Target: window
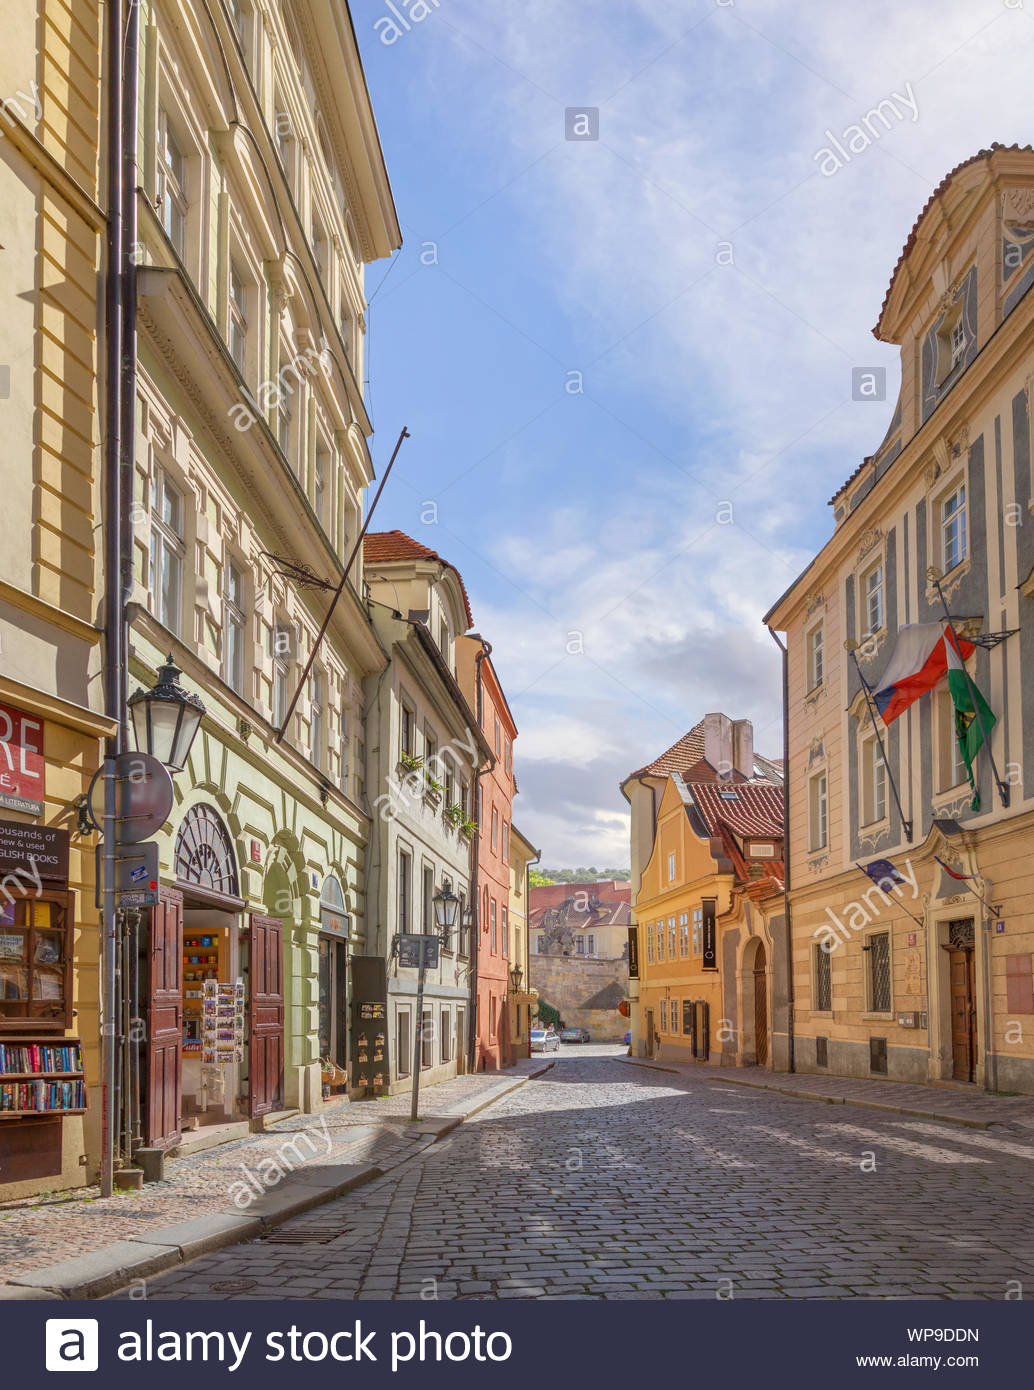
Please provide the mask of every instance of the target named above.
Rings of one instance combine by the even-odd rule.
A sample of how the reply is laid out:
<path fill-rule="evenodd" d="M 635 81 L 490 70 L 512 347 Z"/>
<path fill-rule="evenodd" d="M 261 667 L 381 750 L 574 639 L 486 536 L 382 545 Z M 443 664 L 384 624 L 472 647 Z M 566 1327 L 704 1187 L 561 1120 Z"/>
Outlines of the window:
<path fill-rule="evenodd" d="M 665 958 L 665 948 L 664 925 L 664 921 L 660 921 L 655 924 L 656 942 L 657 962 L 663 962 Z"/>
<path fill-rule="evenodd" d="M 450 637 L 448 624 L 445 618 L 441 617 L 439 623 L 439 647 L 443 656 L 448 660 L 450 649 Z"/>
<path fill-rule="evenodd" d="M 673 916 L 668 919 L 668 956 L 669 960 L 675 960 L 677 955 L 677 935 L 676 918 Z"/>
<path fill-rule="evenodd" d="M 399 1008 L 396 1017 L 396 1062 L 397 1072 L 400 1077 L 411 1075 L 412 1047 L 410 1032 L 410 1013 L 408 1008 Z"/>
<path fill-rule="evenodd" d="M 824 677 L 824 642 L 823 629 L 821 625 L 812 630 L 807 637 L 808 686 L 809 690 L 813 690 L 822 685 Z"/>
<path fill-rule="evenodd" d="M 702 955 L 703 912 L 702 907 L 694 907 L 692 914 L 692 952 L 694 956 Z"/>
<path fill-rule="evenodd" d="M 277 438 L 280 449 L 286 460 L 290 463 L 291 457 L 292 415 L 289 393 L 283 390 L 280 394 L 277 417 Z"/>
<path fill-rule="evenodd" d="M 832 1010 L 831 979 L 831 954 L 821 945 L 816 945 L 814 949 L 815 977 L 815 1001 L 814 1008 L 820 1012 L 828 1012 Z"/>
<path fill-rule="evenodd" d="M 407 705 L 401 705 L 400 732 L 401 752 L 412 757 L 414 749 L 414 716 L 412 710 Z"/>
<path fill-rule="evenodd" d="M 645 930 L 646 940 L 646 954 L 648 963 L 653 963 L 655 959 L 654 937 L 652 925 L 648 925 Z"/>
<path fill-rule="evenodd" d="M 438 778 L 438 763 L 437 740 L 425 727 L 424 736 L 424 770 L 428 777 Z"/>
<path fill-rule="evenodd" d="M 876 1013 L 891 1011 L 890 941 L 889 931 L 870 935 L 865 947 L 868 958 L 869 1004 L 870 1011 Z"/>
<path fill-rule="evenodd" d="M 505 745 L 505 768 L 507 776 L 512 776 L 513 768 L 513 748 L 511 740 L 507 739 Z"/>
<path fill-rule="evenodd" d="M 506 906 L 502 906 L 500 910 L 500 915 L 501 921 L 500 932 L 501 952 L 504 957 L 508 956 L 509 937 L 508 910 Z"/>
<path fill-rule="evenodd" d="M 468 918 L 468 909 L 465 894 L 462 890 L 459 894 L 459 903 L 457 911 L 457 920 L 459 935 L 459 950 L 461 955 L 468 956 L 470 951 L 470 928 Z"/>
<path fill-rule="evenodd" d="M 498 837 L 499 821 L 497 808 L 493 806 L 491 821 L 491 846 L 493 851 L 498 850 Z"/>
<path fill-rule="evenodd" d="M 156 465 L 152 480 L 151 497 L 151 530 L 149 564 L 149 586 L 155 615 L 162 624 L 176 634 L 180 628 L 184 547 L 183 542 L 183 498 L 161 467 Z"/>
<path fill-rule="evenodd" d="M 546 943 L 546 939 L 544 934 L 537 935 L 537 953 L 542 954 L 547 954 Z M 652 958 L 652 951 L 651 953 L 651 960 Z"/>
<path fill-rule="evenodd" d="M 342 707 L 339 717 L 339 786 L 347 795 L 350 761 L 348 714 Z"/>
<path fill-rule="evenodd" d="M 883 819 L 886 814 L 886 766 L 876 738 L 874 734 L 862 741 L 860 764 L 862 825 L 869 825 Z"/>
<path fill-rule="evenodd" d="M 826 847 L 828 838 L 827 803 L 827 778 L 825 773 L 819 773 L 809 780 L 809 847 L 813 852 Z"/>
<path fill-rule="evenodd" d="M 432 866 L 425 865 L 422 870 L 422 921 L 421 930 L 426 934 L 432 934 L 436 931 L 433 900 L 434 896 L 434 871 Z"/>
<path fill-rule="evenodd" d="M 272 629 L 273 681 L 273 721 L 277 728 L 282 727 L 286 719 L 289 700 L 288 682 L 289 678 L 289 654 L 291 649 L 290 632 L 287 627 L 279 625 Z"/>
<path fill-rule="evenodd" d="M 503 822 L 502 831 L 502 858 L 505 863 L 509 863 L 509 837 L 510 827 L 508 822 Z"/>
<path fill-rule="evenodd" d="M 316 267 L 321 278 L 325 277 L 326 263 L 326 240 L 321 226 L 314 219 L 311 235 L 311 248 Z"/>
<path fill-rule="evenodd" d="M 501 754 L 501 725 L 497 716 L 495 722 L 495 752 L 497 759 Z"/>
<path fill-rule="evenodd" d="M 863 635 L 868 636 L 881 630 L 884 625 L 884 579 L 882 563 L 867 571 L 862 580 L 864 609 Z"/>
<path fill-rule="evenodd" d="M 318 669 L 313 671 L 311 679 L 310 726 L 310 759 L 317 768 L 322 766 L 324 742 L 324 715 L 326 678 L 324 672 Z"/>
<path fill-rule="evenodd" d="M 404 934 L 410 932 L 411 911 L 412 860 L 410 855 L 407 851 L 400 849 L 398 855 L 398 874 L 397 893 L 398 915 L 398 931 Z"/>
<path fill-rule="evenodd" d="M 72 1025 L 72 945 L 71 896 L 61 893 L 31 894 L 27 884 L 21 892 L 16 884 L 14 899 L 8 893 L 0 929 L 0 1028 L 7 1030 L 17 1028 L 22 1020 L 26 1022 L 21 1031 L 59 1032 Z"/>
<path fill-rule="evenodd" d="M 596 956 L 596 940 L 595 935 L 590 933 L 586 938 L 586 954 L 591 957 Z"/>
<path fill-rule="evenodd" d="M 235 264 L 231 262 L 229 272 L 229 300 L 228 331 L 230 352 L 241 374 L 246 374 L 247 366 L 247 288 Z"/>
<path fill-rule="evenodd" d="M 950 693 L 946 687 L 936 692 L 937 781 L 938 792 L 947 791 L 968 780 L 968 773 L 960 748 L 955 726 L 955 707 Z"/>
<path fill-rule="evenodd" d="M 679 953 L 681 958 L 688 958 L 690 951 L 689 918 L 688 914 L 684 912 L 679 915 Z"/>
<path fill-rule="evenodd" d="M 942 562 L 943 571 L 948 572 L 964 560 L 967 552 L 967 517 L 965 484 L 960 484 L 940 503 L 941 515 Z"/>
<path fill-rule="evenodd" d="M 965 328 L 960 314 L 958 319 L 950 329 L 951 371 L 961 362 L 964 355 L 966 344 Z"/>
<path fill-rule="evenodd" d="M 659 1012 L 660 1024 L 659 1031 L 665 1034 L 668 1030 L 668 1002 L 666 997 L 660 1000 L 660 1007 Z"/>
<path fill-rule="evenodd" d="M 313 474 L 313 508 L 321 527 L 326 531 L 327 525 L 326 505 L 327 501 L 326 487 L 328 479 L 331 475 L 331 452 L 322 444 L 316 444 Z"/>
<path fill-rule="evenodd" d="M 678 1034 L 679 1006 L 679 1002 L 676 998 L 669 1001 L 669 1031 L 674 1034 Z"/>
<path fill-rule="evenodd" d="M 432 1011 L 430 1009 L 422 1011 L 421 1041 L 421 1069 L 427 1069 L 433 1065 L 433 1054 L 434 1032 Z"/>
<path fill-rule="evenodd" d="M 673 852 L 668 854 L 668 881 L 671 882 L 675 880 L 676 874 L 676 854 Z"/>
<path fill-rule="evenodd" d="M 449 1009 L 443 1008 L 440 1011 L 440 1059 L 443 1064 L 452 1061 L 452 1040 L 451 1015 Z"/>
<path fill-rule="evenodd" d="M 456 776 L 451 761 L 443 756 L 442 761 L 443 782 L 445 790 L 444 795 L 445 805 L 450 806 L 456 804 Z"/>
<path fill-rule="evenodd" d="M 243 570 L 231 560 L 226 564 L 224 595 L 224 679 L 239 694 L 244 694 L 245 640 L 246 634 L 245 585 Z"/>
<path fill-rule="evenodd" d="M 162 108 L 159 112 L 158 127 L 159 155 L 158 162 L 158 185 L 157 190 L 163 226 L 166 233 L 180 259 L 184 258 L 187 210 L 185 161 L 181 148 L 172 131 L 167 112 Z"/>
<path fill-rule="evenodd" d="M 574 937 L 574 946 L 575 954 L 581 956 L 585 954 L 585 936 L 577 933 Z"/>
<path fill-rule="evenodd" d="M 493 898 L 490 903 L 490 949 L 493 954 L 497 954 L 498 948 L 497 915 L 497 901 Z"/>

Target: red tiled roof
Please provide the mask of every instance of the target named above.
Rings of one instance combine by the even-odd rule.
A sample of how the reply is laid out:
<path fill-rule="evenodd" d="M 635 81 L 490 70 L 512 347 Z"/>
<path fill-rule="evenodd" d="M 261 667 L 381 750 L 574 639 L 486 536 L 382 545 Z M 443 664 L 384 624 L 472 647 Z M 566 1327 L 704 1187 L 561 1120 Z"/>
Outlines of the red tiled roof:
<path fill-rule="evenodd" d="M 473 627 L 473 619 L 468 595 L 462 577 L 456 567 L 435 551 L 415 540 L 398 529 L 382 533 L 368 533 L 364 539 L 363 550 L 365 564 L 370 565 L 419 559 L 434 560 L 449 568 L 456 576 L 462 593 L 468 629 Z"/>
<path fill-rule="evenodd" d="M 723 825 L 740 837 L 773 836 L 781 837 L 783 833 L 783 789 L 771 783 L 747 783 L 729 784 L 724 790 L 735 791 L 736 799 L 726 799 L 722 794 L 723 788 L 716 783 L 689 783 L 687 788 L 712 836 L 718 836 Z"/>
<path fill-rule="evenodd" d="M 554 907 L 581 894 L 588 898 L 598 901 L 600 906 L 631 902 L 631 883 L 624 880 L 601 880 L 575 883 L 558 883 L 533 886 L 530 891 L 530 907 L 532 911 L 548 907 Z"/>
<path fill-rule="evenodd" d="M 895 266 L 882 304 L 877 322 L 872 331 L 874 336 L 879 340 L 884 315 L 899 271 L 915 245 L 919 229 L 928 211 L 957 175 L 980 160 L 990 158 L 994 153 L 1004 150 L 1034 154 L 1034 147 L 1027 145 L 1021 146 L 1017 144 L 1007 145 L 994 141 L 990 146 L 963 160 L 947 173 L 931 194 L 918 216 Z"/>
<path fill-rule="evenodd" d="M 666 776 L 673 772 L 683 773 L 703 760 L 705 747 L 704 722 L 703 720 L 651 763 L 630 774 L 625 780 L 640 776 L 649 775 Z"/>

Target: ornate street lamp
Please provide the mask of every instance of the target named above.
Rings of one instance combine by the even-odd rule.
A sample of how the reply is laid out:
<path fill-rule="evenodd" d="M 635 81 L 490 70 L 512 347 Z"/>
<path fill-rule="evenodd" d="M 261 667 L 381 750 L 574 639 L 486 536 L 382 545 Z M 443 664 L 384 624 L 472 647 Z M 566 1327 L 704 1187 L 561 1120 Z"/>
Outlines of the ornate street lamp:
<path fill-rule="evenodd" d="M 523 974 L 523 969 L 518 963 L 509 972 L 512 991 L 515 993 L 520 993 Z"/>
<path fill-rule="evenodd" d="M 443 938 L 448 940 L 455 925 L 460 901 L 458 896 L 453 893 L 450 879 L 445 878 L 441 888 L 432 900 L 436 924 Z"/>
<path fill-rule="evenodd" d="M 132 720 L 137 749 L 155 757 L 173 772 L 181 771 L 185 765 L 206 709 L 198 696 L 184 690 L 179 683 L 180 669 L 176 667 L 171 653 L 159 671 L 156 683 L 148 692 L 138 688 L 127 702 Z"/>

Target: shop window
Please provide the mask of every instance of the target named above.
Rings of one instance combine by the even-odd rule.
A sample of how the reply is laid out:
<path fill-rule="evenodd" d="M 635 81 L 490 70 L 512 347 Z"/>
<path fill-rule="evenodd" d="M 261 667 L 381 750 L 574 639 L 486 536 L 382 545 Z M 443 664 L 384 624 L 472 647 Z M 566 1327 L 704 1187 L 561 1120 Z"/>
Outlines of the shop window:
<path fill-rule="evenodd" d="M 15 898 L 0 909 L 0 1032 L 21 1031 L 62 1031 L 72 1025 L 72 895 L 46 892 L 30 899 Z"/>

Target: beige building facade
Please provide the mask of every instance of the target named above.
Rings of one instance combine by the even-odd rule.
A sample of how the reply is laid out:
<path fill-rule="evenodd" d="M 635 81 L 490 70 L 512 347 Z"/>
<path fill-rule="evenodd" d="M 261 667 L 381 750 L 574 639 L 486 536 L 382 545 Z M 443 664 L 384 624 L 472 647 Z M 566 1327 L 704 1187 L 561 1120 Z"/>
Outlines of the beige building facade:
<path fill-rule="evenodd" d="M 835 532 L 816 558 L 765 618 L 788 645 L 789 831 L 796 1069 L 917 1081 L 949 1080 L 1026 1093 L 1034 1091 L 1034 915 L 1030 853 L 1034 828 L 1034 701 L 1025 675 L 1034 659 L 1034 500 L 1031 447 L 1034 341 L 1034 152 L 996 146 L 964 162 L 946 176 L 920 215 L 896 266 L 875 333 L 900 348 L 902 388 L 887 436 L 832 498 Z M 944 678 L 889 723 L 871 716 L 865 688 L 880 690 L 903 628 L 944 620 L 938 581 L 959 634 L 976 642 L 966 667 L 995 716 L 989 742 L 976 757 L 977 808 L 955 736 L 952 701 Z M 860 870 L 878 860 L 894 866 L 882 888 Z"/>

